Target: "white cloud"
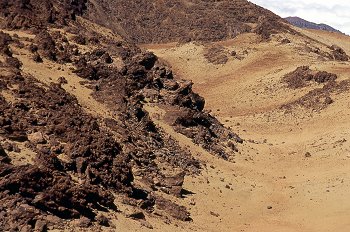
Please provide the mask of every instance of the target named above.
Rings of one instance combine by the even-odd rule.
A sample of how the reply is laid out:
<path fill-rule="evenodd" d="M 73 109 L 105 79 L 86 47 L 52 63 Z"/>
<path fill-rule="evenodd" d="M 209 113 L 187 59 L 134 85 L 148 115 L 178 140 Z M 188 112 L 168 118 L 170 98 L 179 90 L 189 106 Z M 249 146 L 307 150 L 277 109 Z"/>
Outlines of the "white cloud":
<path fill-rule="evenodd" d="M 329 25 L 349 35 L 350 35 L 350 1 L 344 0 L 249 0 L 252 2 L 263 7 L 272 11 L 282 17 L 293 16 L 297 16 L 309 21 L 317 23 L 324 23 Z"/>

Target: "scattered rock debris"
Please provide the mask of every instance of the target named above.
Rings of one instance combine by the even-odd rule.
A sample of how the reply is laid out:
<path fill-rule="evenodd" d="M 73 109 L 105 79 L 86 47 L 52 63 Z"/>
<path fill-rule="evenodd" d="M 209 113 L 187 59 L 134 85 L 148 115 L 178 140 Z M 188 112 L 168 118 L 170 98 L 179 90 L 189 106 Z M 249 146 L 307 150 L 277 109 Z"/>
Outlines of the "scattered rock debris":
<path fill-rule="evenodd" d="M 66 1 L 21 1 L 1 1 L 0 10 L 5 16 L 4 27 L 10 29 L 21 28 L 30 29 L 35 38 L 26 40 L 28 45 L 23 46 L 8 34 L 0 32 L 0 55 L 4 61 L 0 63 L 6 74 L 0 79 L 0 89 L 12 94 L 17 101 L 10 104 L 0 92 L 0 121 L 1 137 L 10 144 L 0 144 L 0 213 L 0 229 L 4 231 L 13 230 L 38 230 L 53 229 L 64 230 L 70 221 L 81 228 L 98 228 L 98 226 L 111 226 L 110 220 L 105 214 L 117 212 L 119 202 L 115 202 L 115 194 L 123 198 L 122 202 L 140 210 L 143 221 L 147 213 L 159 211 L 161 218 L 188 221 L 192 220 L 188 211 L 185 207 L 155 194 L 159 191 L 181 198 L 185 192 L 182 187 L 186 175 L 200 173 L 201 165 L 189 152 L 181 148 L 176 141 L 155 125 L 143 105 L 151 98 L 160 106 L 171 110 L 174 120 L 172 124 L 175 129 L 220 157 L 227 158 L 234 154 L 234 149 L 228 149 L 227 141 L 231 141 L 232 148 L 242 140 L 204 110 L 205 101 L 202 97 L 192 91 L 192 83 L 176 79 L 170 69 L 160 62 L 154 54 L 142 51 L 134 45 L 123 41 L 117 42 L 95 32 L 90 31 L 75 21 L 75 17 L 84 13 L 87 6 L 83 0 L 70 4 Z M 13 56 L 10 45 L 29 53 L 32 60 L 40 65 L 51 63 L 51 69 L 63 71 L 72 69 L 75 74 L 86 81 L 83 87 L 91 88 L 92 92 L 91 98 L 106 106 L 115 116 L 95 115 L 88 114 L 76 97 L 65 90 L 62 85 L 70 84 L 71 80 L 62 76 L 58 78 L 58 83 L 43 84 L 34 76 L 22 71 L 23 62 Z M 32 162 L 25 164 L 14 164 L 6 151 L 18 151 L 17 146 L 11 144 L 20 144 L 35 154 Z M 75 44 L 94 43 L 101 40 L 105 46 L 84 52 Z M 62 30 L 52 29 L 51 25 L 59 28 L 65 26 L 65 30 L 76 35 L 83 34 L 87 41 L 70 40 Z M 134 185 L 134 168 L 141 170 L 137 175 L 148 183 L 144 188 Z M 122 66 L 115 65 L 115 57 L 121 60 Z M 175 168 L 181 171 L 176 174 L 172 173 Z M 148 228 L 152 226 L 143 222 Z M 48 80 L 54 79 L 48 76 Z"/>

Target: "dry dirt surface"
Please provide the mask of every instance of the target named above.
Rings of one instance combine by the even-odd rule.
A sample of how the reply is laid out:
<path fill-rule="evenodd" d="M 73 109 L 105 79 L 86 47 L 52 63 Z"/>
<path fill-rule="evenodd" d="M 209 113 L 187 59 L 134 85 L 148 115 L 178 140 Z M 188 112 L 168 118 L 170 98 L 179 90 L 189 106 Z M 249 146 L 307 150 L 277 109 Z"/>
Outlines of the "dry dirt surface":
<path fill-rule="evenodd" d="M 255 34 L 243 34 L 234 39 L 207 45 L 193 43 L 183 44 L 153 44 L 145 47 L 167 62 L 179 77 L 191 79 L 194 83 L 193 89 L 205 98 L 209 110 L 227 126 L 238 132 L 245 142 L 237 147 L 239 151 L 235 158 L 235 164 L 210 158 L 207 167 L 200 177 L 187 180 L 184 185 L 190 190 L 199 189 L 193 197 L 196 203 L 190 210 L 193 217 L 193 223 L 199 231 L 346 231 L 350 230 L 350 204 L 347 198 L 350 191 L 349 174 L 350 168 L 349 97 L 350 64 L 332 55 L 335 47 L 341 47 L 344 53 L 349 52 L 350 37 L 340 34 L 314 30 L 304 31 L 296 28 L 303 35 L 279 34 L 273 36 L 269 42 L 260 42 Z M 206 58 L 208 46 L 222 46 L 227 52 L 229 59 L 225 64 L 212 64 Z M 201 159 L 207 159 L 204 154 Z"/>

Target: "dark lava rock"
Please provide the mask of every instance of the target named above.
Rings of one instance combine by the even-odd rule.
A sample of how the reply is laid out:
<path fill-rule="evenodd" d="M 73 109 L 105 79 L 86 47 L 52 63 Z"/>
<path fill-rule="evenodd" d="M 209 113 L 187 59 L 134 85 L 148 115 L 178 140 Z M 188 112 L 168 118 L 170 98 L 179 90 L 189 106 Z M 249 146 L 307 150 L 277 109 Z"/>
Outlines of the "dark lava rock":
<path fill-rule="evenodd" d="M 180 114 L 177 118 L 174 123 L 175 130 L 185 135 L 193 140 L 196 144 L 200 144 L 206 149 L 225 159 L 229 159 L 229 155 L 225 152 L 225 148 L 221 145 L 220 145 L 222 141 L 228 142 L 232 140 L 239 143 L 243 142 L 237 135 L 233 133 L 222 125 L 219 121 L 207 113 L 203 112 L 194 112 L 188 111 Z"/>
<path fill-rule="evenodd" d="M 153 53 L 147 52 L 146 53 L 138 55 L 133 57 L 135 63 L 137 63 L 143 66 L 148 70 L 149 70 L 154 67 L 155 63 L 158 59 Z"/>
<path fill-rule="evenodd" d="M 314 76 L 313 79 L 318 83 L 323 83 L 331 81 L 335 81 L 337 79 L 337 75 L 332 73 L 330 73 L 323 71 L 319 71 L 321 72 L 317 72 Z"/>
<path fill-rule="evenodd" d="M 2 178 L 0 182 L 0 198 L 3 203 L 1 211 L 12 212 L 14 206 L 5 203 L 16 200 L 30 205 L 43 214 L 48 213 L 64 218 L 76 218 L 83 215 L 91 219 L 95 217 L 94 209 L 102 207 L 113 209 L 117 207 L 113 204 L 114 197 L 105 189 L 109 188 L 129 194 L 131 190 L 132 175 L 127 157 L 121 154 L 119 144 L 107 133 L 100 129 L 95 119 L 85 113 L 78 105 L 76 99 L 65 92 L 62 88 L 57 85 L 46 86 L 45 88 L 39 87 L 34 80 L 29 77 L 23 80 L 7 79 L 13 83 L 19 85 L 17 92 L 20 100 L 16 105 L 9 105 L 0 94 L 0 118 L 6 118 L 0 121 L 2 128 L 8 127 L 2 136 L 11 140 L 19 136 L 22 132 L 40 128 L 42 132 L 36 132 L 24 137 L 24 141 L 29 139 L 29 146 L 38 153 L 34 165 L 14 166 L 3 163 L 9 163 L 9 159 L 1 148 L 1 163 L 0 174 Z M 50 144 L 52 139 L 66 144 L 65 153 L 70 159 L 82 158 L 88 165 L 84 173 L 85 184 L 81 185 L 74 182 L 65 171 L 76 171 L 71 169 L 64 170 L 71 167 L 50 153 L 50 149 L 39 148 L 36 144 L 46 143 Z M 6 228 L 15 217 L 24 216 L 22 212 L 12 217 L 9 213 L 3 216 L 4 220 L 0 221 L 0 228 Z M 18 221 L 18 226 L 24 225 L 36 215 L 30 213 L 22 223 Z M 50 140 L 44 139 L 44 134 L 49 136 Z"/>
<path fill-rule="evenodd" d="M 86 45 L 87 43 L 88 42 L 86 37 L 82 35 L 77 35 L 73 37 L 73 41 L 77 43 L 78 44 L 82 45 Z"/>
<path fill-rule="evenodd" d="M 337 75 L 335 74 L 322 71 L 315 72 L 310 69 L 309 66 L 302 66 L 300 67 L 299 67 L 294 71 L 285 75 L 283 79 L 287 84 L 289 88 L 297 89 L 298 88 L 306 87 L 312 81 L 314 81 L 320 84 L 322 83 L 326 83 L 334 81 L 337 79 Z"/>
<path fill-rule="evenodd" d="M 288 44 L 292 42 L 287 38 L 283 38 L 281 41 L 282 44 Z"/>
<path fill-rule="evenodd" d="M 110 226 L 109 219 L 105 216 L 101 214 L 97 216 L 96 219 L 97 223 L 102 226 L 108 227 Z"/>
<path fill-rule="evenodd" d="M 0 146 L 0 156 L 3 157 L 7 156 L 6 152 L 5 151 L 1 145 Z"/>
<path fill-rule="evenodd" d="M 12 42 L 13 41 L 12 37 L 8 34 L 1 31 L 0 32 L 0 47 L 3 48 L 5 46 L 9 45 L 11 41 Z"/>
<path fill-rule="evenodd" d="M 86 0 L 62 0 L 64 1 L 52 0 L 49 1 L 45 0 L 38 0 L 34 1 L 24 0 L 9 1 L 5 0 L 0 0 L 0 12 L 2 16 L 6 16 L 3 27 L 4 26 L 11 29 L 29 28 L 32 29 L 35 27 L 42 28 L 48 24 L 67 25 L 69 20 L 75 20 L 76 15 L 81 15 L 86 8 Z"/>
<path fill-rule="evenodd" d="M 3 144 L 3 148 L 8 151 L 11 152 L 15 152 L 19 153 L 20 151 L 19 146 L 18 148 L 17 144 L 8 142 L 6 142 Z"/>
<path fill-rule="evenodd" d="M 204 112 L 205 101 L 202 97 L 192 91 L 192 83 L 175 79 L 171 70 L 159 61 L 154 54 L 146 52 L 127 42 L 112 42 L 102 35 L 87 33 L 87 29 L 73 19 L 85 11 L 86 0 L 48 0 L 30 0 L 0 1 L 0 12 L 4 20 L 4 28 L 30 28 L 35 35 L 35 39 L 27 39 L 30 44 L 27 49 L 35 56 L 43 57 L 59 64 L 72 63 L 75 67 L 75 73 L 86 81 L 88 86 L 96 86 L 92 95 L 96 100 L 108 107 L 114 116 L 110 118 L 88 114 L 75 97 L 68 93 L 61 87 L 67 81 L 60 77 L 59 84 L 45 84 L 19 70 L 22 64 L 12 54 L 9 45 L 14 42 L 8 35 L 0 33 L 1 52 L 8 58 L 4 69 L 11 74 L 0 78 L 0 88 L 9 91 L 17 100 L 10 104 L 0 93 L 0 118 L 1 136 L 8 141 L 19 141 L 36 154 L 32 164 L 20 165 L 12 165 L 4 149 L 0 146 L 0 229 L 18 231 L 24 228 L 29 231 L 42 228 L 46 220 L 48 227 L 62 230 L 64 224 L 73 219 L 87 218 L 84 223 L 89 227 L 93 221 L 103 225 L 109 224 L 108 219 L 95 215 L 100 211 L 114 211 L 118 208 L 114 203 L 114 193 L 125 197 L 125 202 L 139 208 L 140 212 L 153 212 L 156 208 L 179 220 L 192 220 L 186 208 L 166 199 L 154 197 L 153 191 L 158 191 L 157 187 L 165 189 L 167 193 L 180 196 L 185 175 L 199 173 L 200 163 L 196 160 L 173 139 L 158 127 L 144 107 L 147 93 L 158 102 L 159 106 L 171 109 L 174 113 L 172 123 L 175 129 L 206 149 L 227 159 L 228 155 L 225 151 L 227 141 L 240 142 L 239 138 L 208 113 Z M 66 25 L 71 22 L 67 30 L 86 36 L 90 42 L 99 43 L 98 49 L 82 54 L 76 45 L 72 44 L 65 35 L 57 30 L 50 30 L 52 23 L 56 28 Z M 218 22 L 202 35 L 193 35 L 197 38 L 215 40 L 226 36 L 222 34 L 212 34 L 222 23 Z M 137 175 L 148 182 L 145 187 L 134 187 L 133 169 L 140 170 Z M 233 21 L 233 25 L 238 26 L 235 34 L 251 29 L 246 24 Z M 123 62 L 123 67 L 115 67 L 112 57 L 119 56 Z M 177 176 L 170 176 L 165 173 L 175 168 L 181 170 Z M 147 10 L 150 4 L 138 2 L 137 6 Z M 120 1 L 121 7 L 128 6 L 135 4 L 131 2 Z M 155 179 L 162 180 L 161 186 L 154 183 Z M 249 22 L 253 14 L 243 20 Z M 223 10 L 228 5 L 219 4 Z M 73 179 L 72 175 L 79 178 L 79 182 Z M 160 34 L 158 38 L 169 36 Z M 208 18 L 201 18 L 207 23 Z M 236 17 L 230 13 L 229 17 Z"/>
<path fill-rule="evenodd" d="M 330 81 L 323 83 L 323 87 L 314 89 L 310 91 L 306 94 L 300 98 L 294 101 L 282 106 L 281 109 L 285 109 L 285 110 L 289 111 L 295 106 L 300 106 L 308 109 L 312 109 L 314 111 L 319 111 L 327 107 L 334 102 L 330 95 L 333 93 L 339 93 L 348 91 L 350 86 L 350 81 L 344 80 L 338 82 L 334 80 L 333 81 L 334 75 L 325 75 L 331 77 Z"/>
<path fill-rule="evenodd" d="M 12 57 L 6 57 L 6 61 L 5 61 L 7 65 L 16 69 L 20 69 L 22 67 L 22 63 L 16 58 Z"/>
<path fill-rule="evenodd" d="M 68 84 L 68 82 L 66 78 L 64 77 L 59 77 L 58 82 L 60 84 Z"/>
<path fill-rule="evenodd" d="M 343 49 L 336 45 L 332 45 L 330 48 L 332 52 L 332 55 L 334 60 L 343 61 L 348 61 L 349 59 L 349 57 Z"/>
<path fill-rule="evenodd" d="M 50 34 L 47 31 L 43 30 L 38 34 L 37 34 L 34 40 L 35 43 L 38 44 L 38 48 L 41 53 L 42 53 L 44 57 L 50 60 L 56 61 L 57 59 L 57 55 L 56 44 L 54 40 Z"/>
<path fill-rule="evenodd" d="M 286 32 L 294 34 L 295 34 L 299 33 L 297 32 L 292 29 L 287 25 L 279 20 L 271 20 L 267 18 L 263 18 L 261 22 L 259 22 L 259 24 L 254 30 L 254 32 L 260 35 L 264 40 L 268 40 L 272 34 L 275 34 L 281 32 Z"/>
<path fill-rule="evenodd" d="M 29 45 L 29 51 L 33 53 L 36 53 L 38 50 L 39 49 L 38 46 L 32 43 L 32 44 Z"/>

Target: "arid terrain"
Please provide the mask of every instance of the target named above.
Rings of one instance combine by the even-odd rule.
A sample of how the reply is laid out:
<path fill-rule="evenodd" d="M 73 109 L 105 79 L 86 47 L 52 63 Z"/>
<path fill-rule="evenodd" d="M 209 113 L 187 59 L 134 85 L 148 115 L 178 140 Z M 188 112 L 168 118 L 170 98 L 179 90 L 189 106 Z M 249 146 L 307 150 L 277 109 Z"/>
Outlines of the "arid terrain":
<path fill-rule="evenodd" d="M 207 197 L 205 207 L 196 212 L 207 212 L 211 210 L 220 213 L 218 217 L 210 220 L 201 213 L 198 217 L 199 224 L 212 231 L 347 231 L 350 227 L 348 214 L 350 207 L 347 197 L 350 190 L 349 179 L 350 164 L 349 149 L 349 93 L 348 88 L 350 68 L 348 62 L 323 59 L 319 54 L 310 52 L 309 46 L 322 48 L 336 44 L 349 52 L 350 38 L 341 34 L 312 30 L 299 30 L 303 37 L 279 34 L 267 42 L 262 42 L 253 34 L 243 34 L 232 40 L 220 42 L 214 45 L 190 44 L 181 45 L 173 44 L 144 46 L 167 62 L 181 78 L 188 78 L 194 82 L 194 90 L 204 96 L 207 108 L 227 126 L 237 132 L 246 142 L 238 147 L 239 152 L 235 157 L 235 163 L 231 164 L 219 161 L 214 162 L 215 169 L 211 169 L 202 177 L 210 179 L 203 197 L 196 193 L 195 199 Z M 315 82 L 290 88 L 284 77 L 301 66 L 309 66 L 311 70 L 324 71 L 338 75 L 336 83 L 343 82 L 344 87 L 331 87 L 326 94 L 314 90 L 325 88 L 325 84 Z M 223 46 L 229 57 L 227 63 L 214 65 L 205 60 L 206 46 Z M 226 183 L 232 183 L 232 192 L 225 189 Z M 188 183 L 194 189 L 202 189 L 195 183 Z M 236 57 L 229 56 L 233 51 L 237 53 Z M 280 43 L 287 38 L 291 43 Z M 325 102 L 328 95 L 331 103 Z"/>
<path fill-rule="evenodd" d="M 0 218 L 0 231 L 253 231 L 289 231 L 293 232 L 350 231 L 350 152 L 349 92 L 350 84 L 350 37 L 339 33 L 295 28 L 269 11 L 243 0 L 229 1 L 153 1 L 149 4 L 138 2 L 92 0 L 61 1 L 19 0 L 14 2 L 0 1 Z M 217 24 L 213 26 L 211 18 L 218 14 Z"/>

